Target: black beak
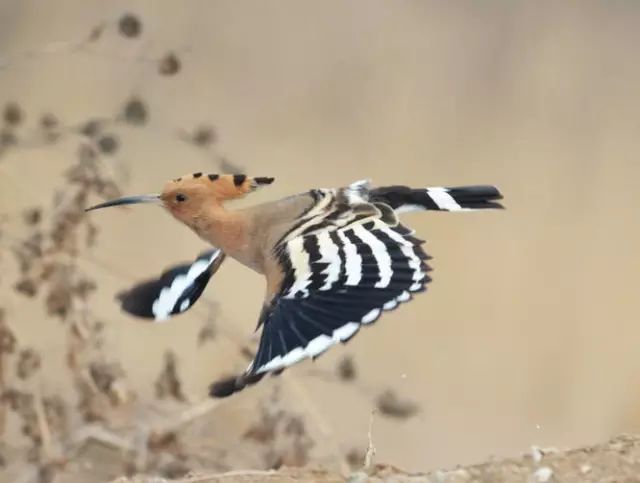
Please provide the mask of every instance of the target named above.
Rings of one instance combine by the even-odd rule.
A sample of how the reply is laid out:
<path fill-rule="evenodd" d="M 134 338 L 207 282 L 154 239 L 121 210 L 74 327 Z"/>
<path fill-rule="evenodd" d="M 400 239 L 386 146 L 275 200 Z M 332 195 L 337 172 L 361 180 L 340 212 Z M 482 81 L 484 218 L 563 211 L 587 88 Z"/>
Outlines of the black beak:
<path fill-rule="evenodd" d="M 104 202 L 85 209 L 85 212 L 108 207 L 124 205 L 157 202 L 161 199 L 159 194 L 150 194 L 148 195 L 128 196 Z"/>

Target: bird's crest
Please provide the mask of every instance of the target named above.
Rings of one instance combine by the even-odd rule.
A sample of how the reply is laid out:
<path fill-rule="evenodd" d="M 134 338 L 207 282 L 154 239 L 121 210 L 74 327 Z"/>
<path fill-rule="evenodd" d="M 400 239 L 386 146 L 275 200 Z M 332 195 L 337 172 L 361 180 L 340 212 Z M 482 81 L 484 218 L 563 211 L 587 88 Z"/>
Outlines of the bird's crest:
<path fill-rule="evenodd" d="M 166 183 L 161 193 L 142 195 L 128 196 L 101 203 L 86 209 L 87 211 L 114 206 L 128 205 L 142 203 L 160 203 L 175 215 L 193 213 L 203 206 L 240 198 L 260 187 L 270 184 L 275 180 L 271 177 L 250 177 L 240 174 L 232 175 L 204 174 L 200 172 L 191 174 L 176 178 Z"/>
<path fill-rule="evenodd" d="M 208 174 L 198 172 L 187 175 L 175 179 L 167 183 L 163 191 L 163 196 L 167 193 L 178 193 L 184 191 L 187 196 L 189 191 L 198 191 L 210 196 L 219 201 L 225 201 L 240 198 L 260 187 L 270 184 L 275 180 L 271 177 L 250 177 L 243 174 L 237 174 L 233 175 L 227 174 L 220 175 L 216 174 Z"/>

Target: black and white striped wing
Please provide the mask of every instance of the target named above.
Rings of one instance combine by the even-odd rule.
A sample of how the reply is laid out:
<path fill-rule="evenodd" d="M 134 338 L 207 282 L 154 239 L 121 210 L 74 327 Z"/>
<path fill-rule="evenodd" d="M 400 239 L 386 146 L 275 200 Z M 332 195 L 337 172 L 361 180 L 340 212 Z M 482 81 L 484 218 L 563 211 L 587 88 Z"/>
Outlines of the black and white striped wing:
<path fill-rule="evenodd" d="M 158 321 L 164 321 L 191 308 L 201 295 L 211 277 L 217 270 L 224 259 L 226 255 L 218 249 L 202 252 L 193 262 L 189 263 L 176 265 L 168 269 L 158 278 L 145 281 L 117 295 L 123 310 L 129 314 Z"/>
<path fill-rule="evenodd" d="M 383 312 L 394 309 L 402 303 L 411 300 L 413 294 L 423 291 L 430 280 L 427 273 L 430 269 L 424 261 L 429 258 L 421 248 L 422 241 L 411 236 L 412 232 L 401 225 L 391 226 L 378 217 L 362 223 L 351 224 L 332 231 L 326 230 L 300 236 L 285 242 L 279 249 L 279 259 L 285 274 L 285 281 L 278 297 L 264 309 L 260 319 L 263 329 L 259 347 L 254 360 L 243 376 L 230 378 L 212 386 L 211 395 L 215 397 L 227 396 L 271 372 L 277 373 L 306 358 L 315 358 L 338 342 L 344 343 L 354 336 L 363 325 L 373 324 Z"/>
<path fill-rule="evenodd" d="M 498 201 L 502 199 L 502 195 L 496 187 L 488 185 L 479 185 L 456 187 L 433 187 L 418 189 L 398 185 L 394 186 L 388 186 L 372 189 L 369 194 L 372 202 L 381 202 L 387 204 L 398 214 L 406 212 L 425 210 L 434 211 L 447 211 L 452 212 L 471 211 L 489 209 L 502 209 L 503 207 Z"/>

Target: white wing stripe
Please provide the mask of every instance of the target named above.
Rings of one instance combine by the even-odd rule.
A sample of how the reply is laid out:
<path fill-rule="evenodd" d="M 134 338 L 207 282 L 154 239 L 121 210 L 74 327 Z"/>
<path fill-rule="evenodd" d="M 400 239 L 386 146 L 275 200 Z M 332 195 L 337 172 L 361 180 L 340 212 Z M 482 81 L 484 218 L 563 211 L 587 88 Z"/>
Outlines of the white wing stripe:
<path fill-rule="evenodd" d="M 364 242 L 370 246 L 373 255 L 377 262 L 380 274 L 380 280 L 375 285 L 376 288 L 383 288 L 388 286 L 391 280 L 393 273 L 392 268 L 392 262 L 387 250 L 386 245 L 373 234 L 361 225 L 357 225 L 353 230 L 354 234 Z"/>
<path fill-rule="evenodd" d="M 428 195 L 434 202 L 440 210 L 457 211 L 471 211 L 468 208 L 464 208 L 451 196 L 446 188 L 440 187 L 432 187 L 426 189 Z"/>
<path fill-rule="evenodd" d="M 364 316 L 360 321 L 364 324 L 368 324 L 373 322 L 377 319 L 381 312 L 382 311 L 379 308 L 373 309 Z"/>
<path fill-rule="evenodd" d="M 420 270 L 421 264 L 420 260 L 414 251 L 414 246 L 401 235 L 392 229 L 387 227 L 386 225 L 381 224 L 377 227 L 394 240 L 397 241 L 403 254 L 407 257 L 409 267 L 414 270 L 413 277 L 413 281 L 419 281 L 424 279 L 425 273 Z"/>
<path fill-rule="evenodd" d="M 301 292 L 308 296 L 308 286 L 311 282 L 309 278 L 311 274 L 308 252 L 303 248 L 303 237 L 297 237 L 287 243 L 288 254 L 294 273 L 294 281 L 293 283 L 285 295 L 286 298 L 294 298 L 298 292 Z"/>
<path fill-rule="evenodd" d="M 341 327 L 337 329 L 333 332 L 332 337 L 334 341 L 339 342 L 347 340 L 350 337 L 358 330 L 359 324 L 355 322 L 349 322 Z"/>
<path fill-rule="evenodd" d="M 217 251 L 208 259 L 198 260 L 192 264 L 187 273 L 176 277 L 169 287 L 164 287 L 160 292 L 157 298 L 152 305 L 152 312 L 156 321 L 166 321 L 171 315 L 171 313 L 180 297 L 194 282 L 215 260 L 222 252 Z M 179 310 L 184 311 L 190 304 L 190 300 L 184 300 Z"/>
<path fill-rule="evenodd" d="M 331 337 L 325 334 L 321 334 L 309 342 L 306 347 L 297 347 L 283 356 L 279 355 L 274 358 L 256 370 L 256 373 L 275 370 L 292 365 L 307 357 L 313 357 L 318 355 L 326 350 L 333 344 L 347 340 L 350 337 L 358 330 L 359 324 L 355 322 L 349 322 L 333 331 Z"/>
<path fill-rule="evenodd" d="M 330 290 L 334 283 L 338 281 L 341 267 L 341 260 L 339 254 L 339 248 L 331 239 L 328 231 L 323 231 L 317 235 L 317 240 L 321 257 L 320 262 L 329 264 L 323 272 L 326 276 L 325 282 L 319 290 Z"/>
<path fill-rule="evenodd" d="M 350 286 L 355 286 L 359 284 L 362 276 L 362 257 L 357 252 L 355 245 L 346 237 L 342 231 L 336 231 L 342 242 L 345 255 L 345 272 L 347 277 L 345 285 Z"/>

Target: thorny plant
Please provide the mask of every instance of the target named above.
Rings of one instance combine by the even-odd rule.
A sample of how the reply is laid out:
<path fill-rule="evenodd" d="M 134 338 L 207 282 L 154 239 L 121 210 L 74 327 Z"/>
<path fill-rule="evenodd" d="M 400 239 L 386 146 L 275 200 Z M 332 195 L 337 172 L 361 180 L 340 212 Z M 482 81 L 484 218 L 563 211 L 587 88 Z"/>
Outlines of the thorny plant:
<path fill-rule="evenodd" d="M 24 223 L 27 227 L 27 235 L 13 244 L 12 252 L 20 274 L 13 287 L 22 296 L 42 301 L 47 315 L 60 320 L 67 332 L 66 362 L 77 394 L 76 401 L 69 401 L 60 394 L 42 395 L 34 378 L 41 365 L 40 355 L 33 348 L 20 346 L 6 320 L 1 327 L 0 359 L 3 363 L 1 405 L 2 419 L 6 421 L 8 409 L 21 420 L 22 434 L 30 444 L 25 446 L 28 461 L 38 468 L 37 474 L 42 482 L 53 478 L 55 468 L 65 464 L 69 456 L 66 448 L 71 432 L 81 424 L 96 421 L 108 423 L 113 414 L 111 410 L 131 400 L 133 396 L 123 372 L 115 361 L 109 360 L 102 348 L 103 342 L 103 323 L 89 310 L 88 301 L 96 287 L 95 282 L 79 269 L 77 263 L 79 254 L 95 243 L 98 230 L 82 212 L 88 198 L 95 195 L 105 198 L 117 195 L 119 191 L 114 182 L 101 173 L 95 147 L 85 141 L 78 145 L 77 161 L 65 173 L 65 188 L 54 201 L 52 209 L 31 208 L 24 212 Z M 15 373 L 11 375 L 7 361 L 15 359 Z"/>
<path fill-rule="evenodd" d="M 65 362 L 75 391 L 72 395 L 60 393 L 43 394 L 38 376 L 41 369 L 42 359 L 51 356 L 21 344 L 11 327 L 18 314 L 9 314 L 0 308 L 0 476 L 4 467 L 10 478 L 19 477 L 20 481 L 54 481 L 58 473 L 67 469 L 87 443 L 94 441 L 116 449 L 120 455 L 121 473 L 143 472 L 172 477 L 185 474 L 200 460 L 224 470 L 224 454 L 211 448 L 203 458 L 179 434 L 180 427 L 216 408 L 212 401 L 186 409 L 174 409 L 168 423 L 136 421 L 136 416 L 142 409 L 125 371 L 105 346 L 104 323 L 91 308 L 90 300 L 97 283 L 82 269 L 85 252 L 95 244 L 100 232 L 83 211 L 90 197 L 110 198 L 119 196 L 120 190 L 112 178 L 103 172 L 104 136 L 99 138 L 100 126 L 91 121 L 83 124 L 82 135 L 78 137 L 76 159 L 64 174 L 63 189 L 59 190 L 50 205 L 26 208 L 20 216 L 25 235 L 11 238 L 10 252 L 18 270 L 17 280 L 1 280 L 4 285 L 10 285 L 17 295 L 43 304 L 44 312 L 53 320 L 57 319 L 66 333 Z M 312 443 L 306 434 L 301 416 L 287 416 L 291 419 L 281 439 L 294 438 L 280 453 L 271 448 L 271 441 L 260 442 L 268 453 L 262 464 L 270 467 L 278 465 L 278 461 L 305 463 L 307 450 Z M 157 398 L 186 403 L 176 356 L 170 351 L 155 383 Z M 14 103 L 4 107 L 4 130 L 10 129 L 14 140 L 11 149 L 19 149 L 21 141 L 16 129 L 25 116 Z M 52 146 L 71 130 L 59 123 L 41 124 L 41 136 Z M 202 346 L 216 337 L 215 304 L 211 304 L 211 316 L 205 320 L 197 342 Z M 20 443 L 9 431 L 6 423 L 11 420 L 20 428 Z M 128 116 L 141 116 L 143 102 L 129 109 Z M 286 417 L 284 410 L 280 410 L 278 421 Z M 55 129 L 56 135 L 47 136 L 46 131 Z M 12 456 L 2 458 L 7 450 Z"/>
<path fill-rule="evenodd" d="M 293 414 L 281 407 L 277 386 L 271 397 L 271 401 L 261 407 L 259 417 L 245 433 L 244 438 L 260 444 L 266 449 L 262 455 L 265 467 L 271 469 L 276 469 L 282 466 L 304 466 L 309 462 L 310 450 L 315 445 L 308 433 L 304 419 L 299 415 Z"/>

